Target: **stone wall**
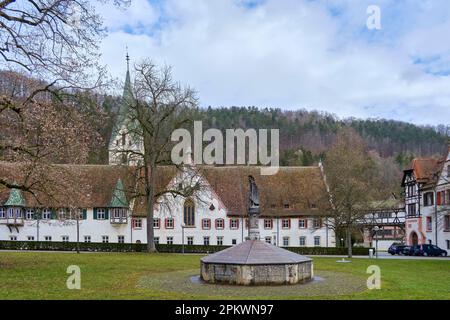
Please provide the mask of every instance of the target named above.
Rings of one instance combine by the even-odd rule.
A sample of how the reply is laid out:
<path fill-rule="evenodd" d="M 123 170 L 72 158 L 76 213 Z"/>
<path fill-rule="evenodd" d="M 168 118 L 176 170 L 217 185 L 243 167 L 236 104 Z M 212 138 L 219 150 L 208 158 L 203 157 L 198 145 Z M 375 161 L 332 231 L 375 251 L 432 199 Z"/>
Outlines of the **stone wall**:
<path fill-rule="evenodd" d="M 244 285 L 261 285 L 284 284 L 293 284 L 307 282 L 313 278 L 313 261 L 300 262 L 302 263 L 290 264 L 256 265 L 215 264 L 201 262 L 201 276 L 204 281 L 211 283 L 220 283 Z"/>

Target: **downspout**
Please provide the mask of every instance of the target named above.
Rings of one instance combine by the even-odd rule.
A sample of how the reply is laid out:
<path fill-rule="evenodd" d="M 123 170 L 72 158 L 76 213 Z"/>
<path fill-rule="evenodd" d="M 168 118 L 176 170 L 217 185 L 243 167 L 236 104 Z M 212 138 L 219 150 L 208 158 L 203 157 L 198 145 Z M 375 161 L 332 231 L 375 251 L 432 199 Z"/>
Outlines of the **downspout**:
<path fill-rule="evenodd" d="M 244 242 L 244 226 L 245 228 L 244 223 L 244 217 L 241 217 L 241 242 Z"/>
<path fill-rule="evenodd" d="M 279 217 L 277 217 L 277 234 L 276 245 L 279 246 Z"/>
<path fill-rule="evenodd" d="M 434 192 L 434 196 L 435 200 L 434 203 L 435 227 L 435 231 L 434 229 L 435 235 L 435 245 L 438 245 L 438 229 L 437 231 L 438 225 L 438 218 L 437 201 L 437 192 L 435 188 Z M 441 200 L 442 202 L 442 199 Z"/>

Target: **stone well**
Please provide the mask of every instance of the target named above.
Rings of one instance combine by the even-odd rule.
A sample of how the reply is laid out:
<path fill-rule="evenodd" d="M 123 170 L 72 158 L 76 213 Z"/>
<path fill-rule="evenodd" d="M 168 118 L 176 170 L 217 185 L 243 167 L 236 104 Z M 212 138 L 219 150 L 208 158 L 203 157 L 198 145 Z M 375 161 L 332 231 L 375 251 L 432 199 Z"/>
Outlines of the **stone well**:
<path fill-rule="evenodd" d="M 201 278 L 205 281 L 211 283 L 218 283 L 244 285 L 294 284 L 307 282 L 313 278 L 313 261 L 309 258 L 258 240 L 248 240 L 240 244 L 216 253 L 207 256 L 201 259 Z"/>

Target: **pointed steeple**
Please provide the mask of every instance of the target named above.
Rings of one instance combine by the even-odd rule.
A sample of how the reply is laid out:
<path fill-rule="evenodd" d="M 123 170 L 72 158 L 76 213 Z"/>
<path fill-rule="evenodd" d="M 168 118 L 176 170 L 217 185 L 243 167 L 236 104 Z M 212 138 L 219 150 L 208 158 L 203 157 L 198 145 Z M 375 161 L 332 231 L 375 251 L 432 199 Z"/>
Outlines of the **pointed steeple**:
<path fill-rule="evenodd" d="M 129 112 L 129 106 L 132 101 L 132 89 L 130 73 L 129 68 L 129 61 L 130 59 L 127 48 L 126 58 L 127 66 L 126 76 L 123 91 L 121 102 L 118 112 L 116 123 L 114 125 L 112 133 L 110 139 L 110 146 L 112 147 L 118 136 L 119 132 L 127 117 Z"/>
<path fill-rule="evenodd" d="M 126 53 L 126 57 L 127 67 L 126 76 L 123 93 L 123 99 L 127 99 L 127 98 L 131 97 L 132 93 L 131 82 L 130 74 L 129 65 L 130 58 L 128 52 L 128 47 Z"/>
<path fill-rule="evenodd" d="M 26 205 L 26 203 L 21 191 L 20 190 L 16 188 L 12 188 L 8 199 L 4 205 L 6 206 L 21 207 L 25 207 Z"/>
<path fill-rule="evenodd" d="M 116 184 L 115 188 L 109 207 L 114 208 L 128 208 L 129 206 L 128 202 L 126 198 L 124 186 L 121 179 L 119 178 Z"/>

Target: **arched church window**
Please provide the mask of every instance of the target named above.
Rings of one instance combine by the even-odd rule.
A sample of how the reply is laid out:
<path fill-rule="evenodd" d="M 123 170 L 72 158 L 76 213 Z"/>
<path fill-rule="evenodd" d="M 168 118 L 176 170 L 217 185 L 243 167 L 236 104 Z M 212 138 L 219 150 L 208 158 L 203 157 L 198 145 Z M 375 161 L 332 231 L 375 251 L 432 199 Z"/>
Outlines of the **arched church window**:
<path fill-rule="evenodd" d="M 195 226 L 195 206 L 192 200 L 191 199 L 187 199 L 184 204 L 184 219 L 183 219 L 185 226 L 191 227 Z"/>

